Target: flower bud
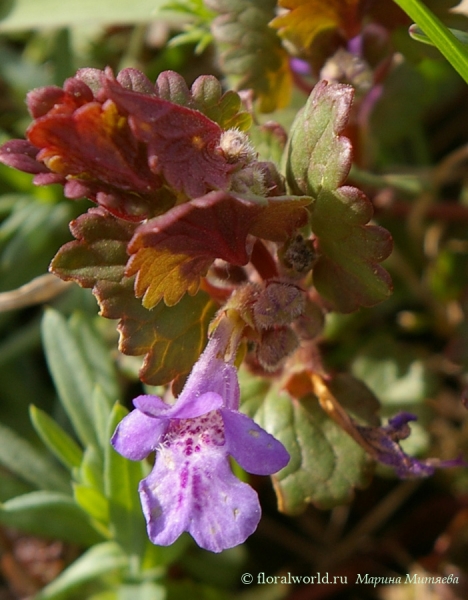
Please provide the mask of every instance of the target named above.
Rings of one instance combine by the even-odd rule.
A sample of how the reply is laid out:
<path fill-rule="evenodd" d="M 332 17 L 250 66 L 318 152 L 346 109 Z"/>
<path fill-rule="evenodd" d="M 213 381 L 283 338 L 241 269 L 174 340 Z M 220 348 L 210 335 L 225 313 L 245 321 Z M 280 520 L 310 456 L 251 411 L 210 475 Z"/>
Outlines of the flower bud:
<path fill-rule="evenodd" d="M 262 334 L 262 338 L 257 351 L 257 358 L 262 367 L 268 371 L 274 371 L 281 365 L 282 361 L 294 352 L 299 344 L 298 339 L 294 332 L 288 327 L 280 327 L 282 328 L 269 329 Z"/>
<path fill-rule="evenodd" d="M 303 312 L 305 304 L 305 296 L 303 291 L 299 288 L 291 284 L 279 282 L 272 282 L 260 293 L 258 298 L 253 307 L 254 319 L 256 324 L 259 329 L 266 329 L 281 325 L 285 325 L 290 323 Z"/>

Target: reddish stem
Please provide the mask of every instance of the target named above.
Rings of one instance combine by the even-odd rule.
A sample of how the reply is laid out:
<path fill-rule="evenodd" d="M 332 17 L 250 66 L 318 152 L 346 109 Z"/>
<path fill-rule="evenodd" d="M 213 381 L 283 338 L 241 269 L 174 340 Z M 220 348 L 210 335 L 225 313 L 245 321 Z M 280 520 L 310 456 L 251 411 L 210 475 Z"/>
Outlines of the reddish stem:
<path fill-rule="evenodd" d="M 257 239 L 254 244 L 251 256 L 251 262 L 261 277 L 265 280 L 273 278 L 279 275 L 276 264 L 271 254 L 261 240 Z"/>

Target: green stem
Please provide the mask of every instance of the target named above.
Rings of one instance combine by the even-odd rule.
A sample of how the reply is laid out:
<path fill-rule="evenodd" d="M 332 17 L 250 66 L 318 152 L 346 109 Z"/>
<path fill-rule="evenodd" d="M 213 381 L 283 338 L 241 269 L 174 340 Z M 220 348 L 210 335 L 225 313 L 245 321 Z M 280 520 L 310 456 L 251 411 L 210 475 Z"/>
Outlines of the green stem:
<path fill-rule="evenodd" d="M 456 38 L 452 32 L 419 0 L 394 0 L 424 32 L 433 43 L 468 84 L 468 48 Z"/>

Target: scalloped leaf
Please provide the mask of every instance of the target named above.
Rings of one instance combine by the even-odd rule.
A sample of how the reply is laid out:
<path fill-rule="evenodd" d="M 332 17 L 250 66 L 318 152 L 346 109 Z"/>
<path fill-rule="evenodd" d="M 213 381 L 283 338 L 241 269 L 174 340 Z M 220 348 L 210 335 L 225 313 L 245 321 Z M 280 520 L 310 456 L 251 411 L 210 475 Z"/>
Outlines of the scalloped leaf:
<path fill-rule="evenodd" d="M 66 281 L 75 281 L 82 287 L 91 288 L 99 281 L 104 280 L 118 282 L 123 278 L 128 257 L 126 248 L 136 228 L 135 224 L 114 217 L 103 208 L 93 208 L 70 223 L 70 231 L 76 239 L 62 246 L 53 259 L 50 266 L 50 271 Z"/>
<path fill-rule="evenodd" d="M 254 3 L 249 0 L 206 0 L 206 5 L 220 15 L 213 20 L 212 31 L 220 51 L 220 61 L 223 72 L 237 81 L 236 85 L 237 89 L 253 89 L 259 101 L 259 110 L 264 113 L 288 106 L 292 87 L 292 80 L 288 55 L 275 31 L 268 25 L 275 15 L 276 1 L 270 0 Z"/>
<path fill-rule="evenodd" d="M 224 93 L 222 86 L 218 79 L 211 75 L 202 75 L 195 80 L 189 90 L 184 78 L 179 74 L 171 70 L 160 73 L 156 81 L 155 88 L 160 98 L 182 106 L 197 110 L 224 129 L 235 128 L 246 130 L 251 126 L 252 117 L 248 112 L 244 111 L 241 98 L 235 91 L 229 90 Z"/>
<path fill-rule="evenodd" d="M 241 266 L 247 264 L 250 258 L 246 248 L 247 236 L 251 234 L 273 241 L 284 241 L 299 227 L 305 224 L 307 216 L 304 206 L 310 202 L 310 198 L 275 197 L 261 200 L 261 204 L 248 201 L 224 192 L 213 192 L 174 208 L 169 212 L 138 227 L 128 247 L 131 256 L 126 271 L 127 276 L 137 275 L 135 289 L 137 297 L 143 297 L 143 305 L 150 310 L 163 298 L 167 306 L 174 306 L 186 292 L 193 295 L 198 291 L 201 279 L 206 274 L 214 259 L 219 258 L 233 265 Z"/>
<path fill-rule="evenodd" d="M 346 125 L 353 98 L 353 89 L 349 86 L 323 81 L 316 85 L 304 109 L 295 120 L 285 154 L 287 180 L 294 193 L 310 194 L 315 200 L 311 207 L 311 228 L 317 239 L 319 258 L 314 268 L 314 283 L 318 291 L 340 312 L 352 312 L 362 306 L 373 306 L 388 297 L 392 289 L 390 275 L 378 264 L 390 254 L 392 247 L 391 235 L 383 228 L 367 224 L 373 215 L 372 205 L 363 193 L 351 186 L 343 186 L 351 165 L 351 145 L 348 139 L 340 135 Z"/>
<path fill-rule="evenodd" d="M 134 278 L 125 278 L 122 283 L 101 282 L 95 291 L 104 317 L 120 320 L 119 329 L 121 336 L 119 347 L 124 354 L 135 356 L 145 355 L 140 372 L 140 379 L 149 385 L 161 385 L 183 376 L 189 372 L 203 350 L 207 334 L 208 326 L 216 311 L 216 305 L 205 292 L 200 292 L 195 296 L 186 296 L 175 306 L 169 307 L 162 303 L 148 311 L 134 295 Z"/>
<path fill-rule="evenodd" d="M 62 247 L 52 261 L 51 270 L 61 278 L 75 281 L 83 287 L 92 288 L 100 306 L 102 316 L 112 319 L 119 319 L 120 348 L 123 353 L 136 356 L 145 355 L 140 374 L 142 380 L 151 385 L 165 384 L 189 372 L 205 345 L 208 326 L 216 307 L 207 294 L 201 292 L 194 297 L 186 296 L 176 307 L 170 308 L 162 303 L 152 311 L 146 309 L 134 295 L 134 278 L 125 277 L 125 269 L 128 258 L 126 248 L 136 226 L 116 218 L 102 208 L 94 208 L 71 223 L 71 229 L 77 239 Z"/>
<path fill-rule="evenodd" d="M 255 419 L 259 424 L 283 443 L 291 456 L 289 464 L 273 477 L 280 511 L 292 515 L 299 514 L 311 503 L 321 508 L 330 508 L 350 501 L 356 488 L 364 487 L 368 483 L 370 462 L 362 448 L 358 445 L 333 421 L 325 414 L 313 396 L 309 395 L 299 401 L 259 378 L 242 371 L 241 378 L 241 389 L 242 409 Z M 359 407 L 358 412 L 363 415 L 369 412 L 366 399 L 365 405 Z"/>
<path fill-rule="evenodd" d="M 223 155 L 217 150 L 222 131 L 220 126 L 200 112 L 181 104 L 175 104 L 173 100 L 175 96 L 183 101 L 186 95 L 180 91 L 181 83 L 174 85 L 177 93 L 171 88 L 172 79 L 168 75 L 165 80 L 171 93 L 172 102 L 154 95 L 144 94 L 122 87 L 117 81 L 110 78 L 105 79 L 105 89 L 108 95 L 115 103 L 120 111 L 127 113 L 130 126 L 135 137 L 147 145 L 149 167 L 155 173 L 163 175 L 166 182 L 173 189 L 184 193 L 190 198 L 196 198 L 214 189 L 227 189 L 232 169 Z M 163 88 L 158 79 L 158 90 Z"/>
<path fill-rule="evenodd" d="M 278 6 L 288 11 L 274 18 L 270 25 L 277 30 L 280 36 L 288 40 L 302 50 L 309 50 L 315 39 L 323 32 L 336 30 L 348 39 L 358 34 L 360 29 L 360 21 L 361 0 L 328 0 L 324 2 L 320 0 L 279 0 Z"/>
<path fill-rule="evenodd" d="M 208 75 L 198 77 L 192 85 L 191 92 L 195 108 L 200 111 L 213 121 L 217 123 L 224 129 L 236 128 L 245 131 L 252 125 L 252 116 L 247 112 L 242 110 L 242 102 L 239 94 L 232 90 L 228 90 L 223 94 L 221 83 L 213 76 Z"/>
<path fill-rule="evenodd" d="M 138 228 L 128 248 L 132 255 L 129 261 L 126 274 L 130 276 L 136 274 L 136 295 L 143 298 L 143 305 L 150 310 L 163 298 L 168 306 L 176 304 L 186 292 L 193 294 L 197 292 L 200 282 L 215 258 L 220 258 L 239 266 L 247 264 L 249 258 L 246 248 L 246 240 L 253 219 L 262 212 L 262 206 L 238 200 L 225 192 L 211 192 L 205 196 L 174 208 L 169 212 L 142 225 Z"/>

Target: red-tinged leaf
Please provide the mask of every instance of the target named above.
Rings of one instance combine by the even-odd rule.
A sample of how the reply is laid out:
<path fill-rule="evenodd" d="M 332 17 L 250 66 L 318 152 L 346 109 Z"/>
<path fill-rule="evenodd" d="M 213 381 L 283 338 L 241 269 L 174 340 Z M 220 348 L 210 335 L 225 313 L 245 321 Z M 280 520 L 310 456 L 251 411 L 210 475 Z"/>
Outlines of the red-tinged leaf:
<path fill-rule="evenodd" d="M 197 198 L 212 190 L 227 189 L 232 168 L 217 148 L 223 129 L 197 110 L 174 104 L 157 96 L 145 95 L 124 88 L 115 80 L 108 76 L 105 86 L 106 93 L 116 104 L 119 110 L 127 114 L 134 135 L 147 145 L 148 160 L 151 170 L 158 175 L 162 175 L 169 186 L 180 192 L 184 192 L 190 198 Z"/>
<path fill-rule="evenodd" d="M 132 255 L 127 268 L 127 276 L 137 274 L 136 283 L 136 293 L 138 297 L 143 296 L 143 303 L 146 308 L 153 308 L 163 297 L 166 305 L 175 305 L 186 291 L 194 295 L 198 289 L 200 281 L 215 258 L 221 258 L 232 264 L 240 266 L 246 264 L 249 258 L 246 248 L 246 239 L 254 222 L 264 209 L 262 206 L 238 199 L 224 192 L 211 192 L 205 196 L 174 208 L 166 214 L 149 221 L 138 228 L 129 246 L 129 251 Z"/>
<path fill-rule="evenodd" d="M 311 206 L 311 228 L 316 237 L 319 258 L 313 270 L 314 284 L 319 292 L 340 312 L 351 312 L 362 306 L 371 306 L 385 299 L 392 292 L 391 280 L 387 272 L 378 264 L 391 253 L 392 243 L 390 234 L 381 227 L 367 225 L 373 214 L 373 208 L 366 196 L 356 188 L 342 185 L 348 174 L 351 163 L 351 147 L 348 139 L 340 135 L 347 122 L 352 100 L 353 92 L 350 86 L 320 82 L 314 89 L 302 113 L 296 118 L 285 154 L 288 183 L 294 191 L 309 194 L 315 198 Z"/>
<path fill-rule="evenodd" d="M 124 277 L 125 265 L 128 259 L 126 248 L 134 232 L 136 225 L 120 219 L 116 219 L 113 215 L 99 207 L 90 210 L 70 223 L 70 229 L 76 240 L 68 243 L 61 247 L 54 258 L 50 266 L 50 270 L 61 278 L 67 281 L 74 281 L 83 287 L 89 288 L 95 286 L 100 281 L 104 280 L 118 282 Z"/>
<path fill-rule="evenodd" d="M 308 222 L 309 214 L 305 207 L 310 204 L 311 198 L 306 196 L 296 197 L 289 196 L 287 197 L 274 197 L 268 198 L 268 205 L 264 207 L 252 224 L 250 233 L 260 238 L 280 243 L 284 242 L 291 237 L 296 230 L 304 226 Z"/>
<path fill-rule="evenodd" d="M 282 9 L 287 9 L 287 12 L 282 13 L 271 22 L 271 26 L 278 30 L 279 34 L 290 41 L 297 47 L 305 51 L 309 50 L 316 38 L 323 32 L 335 30 L 348 39 L 358 34 L 360 29 L 360 11 L 362 0 L 315 0 L 280 0 L 278 4 Z"/>
<path fill-rule="evenodd" d="M 208 325 L 215 312 L 215 305 L 206 293 L 201 292 L 194 297 L 186 296 L 176 307 L 170 308 L 162 303 L 150 311 L 143 307 L 140 300 L 135 297 L 134 278 L 125 277 L 124 272 L 128 257 L 126 249 L 136 226 L 126 221 L 116 218 L 100 207 L 89 211 L 71 223 L 72 234 L 78 239 L 63 246 L 52 261 L 51 270 L 65 280 L 72 280 L 84 287 L 91 287 L 99 303 L 103 317 L 119 320 L 120 349 L 123 353 L 138 356 L 145 356 L 140 373 L 142 380 L 153 385 L 165 384 L 189 372 L 205 345 Z"/>
<path fill-rule="evenodd" d="M 101 314 L 108 318 L 119 319 L 120 342 L 119 347 L 124 354 L 135 356 L 145 355 L 140 373 L 141 380 L 150 385 L 163 385 L 188 373 L 198 358 L 206 342 L 208 326 L 215 313 L 216 305 L 205 292 L 200 292 L 195 296 L 185 296 L 176 306 L 168 307 L 162 302 L 152 310 L 147 310 L 134 295 L 134 278 L 125 278 L 120 284 L 109 282 L 102 282 L 97 286 L 96 295 L 101 307 Z"/>
<path fill-rule="evenodd" d="M 158 197 L 161 193 L 163 182 L 160 176 L 150 171 L 145 147 L 132 133 L 126 117 L 119 113 L 114 103 L 109 101 L 101 105 L 99 102 L 89 102 L 70 113 L 64 109 L 58 115 L 56 111 L 35 120 L 28 130 L 28 139 L 38 149 L 37 160 L 47 166 L 50 171 L 63 177 L 67 197 L 73 198 L 86 196 L 104 205 L 118 216 L 135 220 L 142 220 L 145 216 L 158 214 Z M 163 209 L 168 207 L 163 199 Z"/>

